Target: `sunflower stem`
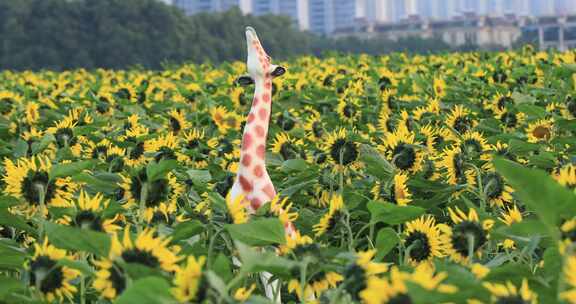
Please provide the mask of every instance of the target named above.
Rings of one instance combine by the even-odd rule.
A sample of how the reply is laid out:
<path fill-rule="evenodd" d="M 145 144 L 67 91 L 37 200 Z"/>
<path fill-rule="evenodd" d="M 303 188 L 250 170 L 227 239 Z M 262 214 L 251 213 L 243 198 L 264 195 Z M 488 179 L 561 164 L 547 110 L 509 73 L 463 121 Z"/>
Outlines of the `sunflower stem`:
<path fill-rule="evenodd" d="M 469 232 L 466 236 L 468 243 L 468 258 L 469 262 L 471 262 L 473 258 L 474 251 L 474 247 L 475 239 L 474 235 L 470 233 Z"/>
<path fill-rule="evenodd" d="M 145 222 L 145 218 L 146 204 L 148 193 L 148 184 L 147 182 L 143 182 L 141 188 L 140 196 L 139 209 L 139 216 L 140 224 L 138 228 L 139 232 L 141 230 Z"/>
<path fill-rule="evenodd" d="M 44 224 L 43 226 L 44 218 L 44 214 L 46 210 L 45 201 L 45 190 L 46 190 L 43 184 L 37 183 L 34 186 L 38 192 L 39 196 L 39 209 L 37 213 L 38 218 L 39 232 L 38 232 L 40 241 L 41 240 L 43 240 L 44 236 Z"/>
<path fill-rule="evenodd" d="M 406 248 L 404 255 L 404 264 L 409 264 L 410 260 L 410 255 L 411 251 L 421 245 L 421 241 L 417 239 L 418 240 L 416 240 Z"/>
<path fill-rule="evenodd" d="M 304 260 L 301 265 L 300 278 L 300 287 L 302 296 L 300 299 L 301 304 L 305 304 L 307 299 L 306 298 L 306 274 L 309 261 L 309 257 L 305 257 Z"/>

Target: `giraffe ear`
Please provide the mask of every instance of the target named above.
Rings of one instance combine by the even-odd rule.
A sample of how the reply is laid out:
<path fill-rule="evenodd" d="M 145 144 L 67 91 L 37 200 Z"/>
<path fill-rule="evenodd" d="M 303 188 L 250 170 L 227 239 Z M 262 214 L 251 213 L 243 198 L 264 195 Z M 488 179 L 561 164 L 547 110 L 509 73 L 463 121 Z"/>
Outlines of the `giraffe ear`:
<path fill-rule="evenodd" d="M 272 66 L 273 70 L 272 70 L 271 74 L 273 77 L 277 77 L 281 76 L 286 73 L 286 69 L 284 67 L 280 66 Z"/>
<path fill-rule="evenodd" d="M 242 86 L 246 86 L 254 84 L 254 80 L 248 75 L 244 75 L 242 76 L 241 76 L 235 80 L 235 84 Z"/>

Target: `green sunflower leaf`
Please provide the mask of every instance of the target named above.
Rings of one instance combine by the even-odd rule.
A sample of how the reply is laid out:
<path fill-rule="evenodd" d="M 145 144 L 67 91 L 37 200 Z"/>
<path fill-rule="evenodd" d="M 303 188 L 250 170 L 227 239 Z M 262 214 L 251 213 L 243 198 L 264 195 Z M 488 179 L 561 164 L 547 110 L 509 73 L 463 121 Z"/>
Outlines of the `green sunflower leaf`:
<path fill-rule="evenodd" d="M 59 225 L 51 222 L 44 222 L 44 229 L 49 241 L 54 245 L 59 248 L 70 250 L 84 251 L 102 256 L 108 256 L 110 245 L 110 237 L 105 233 L 93 231 L 66 226 Z"/>
<path fill-rule="evenodd" d="M 120 297 L 114 303 L 121 304 L 144 303 L 176 303 L 176 300 L 172 296 L 170 292 L 171 286 L 165 279 L 158 277 L 146 277 L 136 281 L 124 291 Z"/>
<path fill-rule="evenodd" d="M 63 177 L 70 176 L 78 174 L 87 169 L 92 167 L 96 162 L 92 160 L 86 160 L 77 162 L 57 164 L 52 166 L 49 173 L 51 180 L 59 177 Z"/>
<path fill-rule="evenodd" d="M 304 171 L 308 168 L 308 165 L 306 161 L 302 159 L 290 159 L 283 162 L 281 167 L 280 168 L 283 172 L 290 173 L 296 173 Z"/>
<path fill-rule="evenodd" d="M 400 206 L 389 203 L 378 201 L 370 201 L 367 206 L 371 214 L 371 223 L 382 222 L 391 225 L 397 225 L 416 218 L 425 213 L 425 209 L 419 207 L 411 206 Z"/>
<path fill-rule="evenodd" d="M 526 168 L 521 165 L 508 160 L 499 158 L 494 160 L 494 164 L 497 170 L 515 190 L 515 193 L 522 202 L 527 205 L 529 209 L 535 211 L 540 220 L 547 226 L 549 232 L 552 236 L 556 236 L 556 225 L 559 224 L 560 218 L 570 218 L 576 215 L 576 196 L 570 191 L 559 184 L 545 172 L 540 170 Z"/>
<path fill-rule="evenodd" d="M 245 244 L 239 242 L 235 242 L 242 263 L 241 272 L 250 273 L 266 271 L 278 276 L 289 276 L 292 269 L 299 264 L 295 262 L 281 257 L 271 252 L 259 252 Z"/>
<path fill-rule="evenodd" d="M 17 215 L 12 214 L 6 209 L 2 208 L 0 211 L 0 225 L 2 225 L 15 228 L 15 229 L 24 231 L 34 236 L 36 235 L 36 230 L 27 223 L 24 219 Z"/>
<path fill-rule="evenodd" d="M 195 220 L 190 220 L 192 221 L 183 222 L 175 226 L 173 233 L 171 235 L 171 242 L 175 243 L 176 242 L 187 239 L 204 231 L 204 226 L 201 221 Z"/>
<path fill-rule="evenodd" d="M 366 145 L 362 145 L 360 149 L 360 157 L 362 161 L 366 164 L 366 169 L 368 173 L 382 180 L 387 180 L 391 177 L 394 170 L 393 166 L 387 160 L 382 157 L 379 152 L 370 146 Z"/>
<path fill-rule="evenodd" d="M 193 170 L 191 169 L 186 171 L 187 174 L 190 179 L 195 183 L 205 184 L 209 182 L 212 178 L 210 171 L 206 170 Z"/>
<path fill-rule="evenodd" d="M 394 229 L 388 227 L 379 230 L 376 237 L 375 245 L 377 252 L 375 259 L 380 260 L 383 258 L 399 243 L 400 239 Z"/>
<path fill-rule="evenodd" d="M 0 269 L 7 270 L 17 270 L 21 268 L 27 256 L 26 252 L 10 240 L 0 240 Z"/>
<path fill-rule="evenodd" d="M 276 244 L 285 244 L 285 232 L 283 224 L 276 218 L 269 218 L 265 219 L 254 220 L 243 224 L 231 224 L 225 225 L 226 230 L 229 232 L 233 239 L 240 241 L 248 245 L 255 246 L 262 246 Z"/>
<path fill-rule="evenodd" d="M 175 160 L 169 160 L 163 159 L 158 162 L 151 162 L 147 165 L 146 169 L 147 179 L 148 182 L 152 182 L 161 178 L 174 169 L 178 166 L 178 162 Z"/>
<path fill-rule="evenodd" d="M 5 300 L 7 296 L 15 292 L 21 291 L 25 288 L 21 280 L 16 279 L 10 277 L 0 276 L 0 300 Z"/>

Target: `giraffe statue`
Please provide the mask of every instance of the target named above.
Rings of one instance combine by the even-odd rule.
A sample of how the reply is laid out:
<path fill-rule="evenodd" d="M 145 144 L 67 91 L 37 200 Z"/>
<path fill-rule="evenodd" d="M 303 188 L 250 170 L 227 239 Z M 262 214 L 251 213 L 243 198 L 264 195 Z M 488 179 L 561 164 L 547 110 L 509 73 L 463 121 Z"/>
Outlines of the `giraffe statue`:
<path fill-rule="evenodd" d="M 242 85 L 255 84 L 254 95 L 250 111 L 247 117 L 242 138 L 240 160 L 235 181 L 230 191 L 229 198 L 233 203 L 241 196 L 249 202 L 248 212 L 253 213 L 263 205 L 271 201 L 276 195 L 276 190 L 267 172 L 265 162 L 266 142 L 272 105 L 271 97 L 272 93 L 272 79 L 282 75 L 286 72 L 285 68 L 271 64 L 271 59 L 264 50 L 253 27 L 246 27 L 247 51 L 247 65 L 248 75 L 242 76 L 236 81 Z M 280 294 L 280 282 L 276 280 L 271 281 L 272 275 L 264 271 L 260 276 L 266 291 L 267 297 L 276 303 L 281 303 Z M 286 232 L 289 236 L 294 232 L 294 226 L 290 223 L 285 226 Z"/>
<path fill-rule="evenodd" d="M 270 201 L 276 196 L 276 191 L 265 167 L 266 142 L 272 104 L 271 100 L 272 90 L 272 78 L 285 74 L 285 68 L 271 64 L 271 60 L 264 50 L 253 27 L 246 27 L 246 33 L 248 57 L 247 62 L 247 67 L 249 75 L 240 77 L 237 81 L 241 84 L 255 84 L 255 90 L 252 105 L 244 126 L 241 148 L 240 162 L 238 167 L 236 179 L 231 189 L 230 197 L 233 201 L 242 194 L 250 203 L 249 211 L 254 212 L 260 207 Z"/>

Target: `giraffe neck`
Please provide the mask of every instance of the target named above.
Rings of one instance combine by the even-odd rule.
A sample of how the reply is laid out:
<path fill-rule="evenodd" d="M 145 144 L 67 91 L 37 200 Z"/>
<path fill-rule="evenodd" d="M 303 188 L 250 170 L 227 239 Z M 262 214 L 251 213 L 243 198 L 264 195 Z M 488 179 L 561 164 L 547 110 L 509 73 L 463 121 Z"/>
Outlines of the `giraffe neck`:
<path fill-rule="evenodd" d="M 266 74 L 266 77 L 256 79 L 254 96 L 250 112 L 249 112 L 243 132 L 240 161 L 237 174 L 242 188 L 247 192 L 251 192 L 254 183 L 263 178 L 267 178 L 267 174 L 265 164 L 266 144 L 271 108 L 271 94 L 272 80 L 270 76 Z"/>

